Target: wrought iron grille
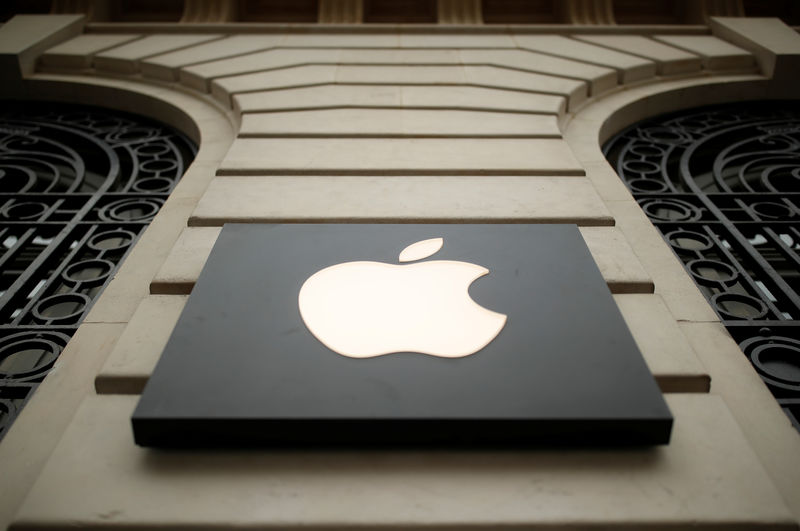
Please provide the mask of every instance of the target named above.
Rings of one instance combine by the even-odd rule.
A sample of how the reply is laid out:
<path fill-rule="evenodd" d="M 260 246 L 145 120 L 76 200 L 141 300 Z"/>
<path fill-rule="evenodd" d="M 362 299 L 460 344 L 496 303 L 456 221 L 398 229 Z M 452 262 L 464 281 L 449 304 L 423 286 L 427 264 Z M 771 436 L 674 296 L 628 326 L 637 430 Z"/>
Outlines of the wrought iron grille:
<path fill-rule="evenodd" d="M 605 155 L 646 213 L 682 262 L 742 350 L 796 427 L 800 431 L 800 207 L 800 105 L 796 102 L 760 102 L 711 107 L 659 117 L 638 124 L 613 137 L 604 147 Z"/>
<path fill-rule="evenodd" d="M 51 368 L 91 306 L 171 192 L 197 151 L 194 144 L 180 133 L 161 124 L 127 114 L 94 107 L 6 101 L 0 104 L 0 439 L 4 436 L 19 412 Z"/>

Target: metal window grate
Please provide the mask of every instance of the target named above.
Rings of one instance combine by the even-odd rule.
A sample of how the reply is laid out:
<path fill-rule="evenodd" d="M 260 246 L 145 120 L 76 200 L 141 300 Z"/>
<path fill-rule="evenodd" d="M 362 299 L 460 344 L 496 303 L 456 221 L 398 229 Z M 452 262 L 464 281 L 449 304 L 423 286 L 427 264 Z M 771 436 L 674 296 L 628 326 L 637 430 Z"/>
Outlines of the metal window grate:
<path fill-rule="evenodd" d="M 795 426 L 800 431 L 800 277 L 800 104 L 796 102 L 752 102 L 732 105 L 709 107 L 651 119 L 633 126 L 609 140 L 603 152 L 646 213 L 679 258 Z"/>
<path fill-rule="evenodd" d="M 184 135 L 151 120 L 100 108 L 59 104 L 4 102 L 0 107 L 0 439 L 4 436 L 17 415 L 52 366 L 90 308 L 177 183 L 196 153 L 196 147 Z"/>

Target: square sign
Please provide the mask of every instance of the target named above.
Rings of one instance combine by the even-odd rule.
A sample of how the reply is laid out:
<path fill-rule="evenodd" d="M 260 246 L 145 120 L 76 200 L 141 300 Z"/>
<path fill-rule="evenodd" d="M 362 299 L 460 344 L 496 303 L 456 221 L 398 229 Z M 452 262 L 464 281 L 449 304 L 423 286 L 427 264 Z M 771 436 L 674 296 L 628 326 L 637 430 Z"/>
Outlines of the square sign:
<path fill-rule="evenodd" d="M 405 446 L 667 444 L 672 428 L 672 416 L 577 228 L 571 225 L 291 224 L 283 225 L 225 225 L 133 415 L 134 437 L 139 445 L 165 447 L 218 446 Z"/>

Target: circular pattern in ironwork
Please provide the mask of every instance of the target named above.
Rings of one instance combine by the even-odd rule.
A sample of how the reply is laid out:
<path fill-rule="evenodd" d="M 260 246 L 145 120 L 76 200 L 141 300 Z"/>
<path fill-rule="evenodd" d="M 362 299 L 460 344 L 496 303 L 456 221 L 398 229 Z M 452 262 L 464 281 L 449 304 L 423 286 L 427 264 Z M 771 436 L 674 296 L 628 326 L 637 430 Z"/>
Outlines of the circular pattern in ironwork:
<path fill-rule="evenodd" d="M 158 159 L 152 158 L 141 162 L 140 169 L 145 172 L 150 172 L 159 175 L 163 172 L 174 172 L 178 165 L 178 161 L 169 159 Z"/>
<path fill-rule="evenodd" d="M 100 209 L 98 214 L 101 219 L 106 221 L 131 222 L 151 221 L 163 204 L 162 200 L 154 198 L 131 198 L 115 201 Z"/>
<path fill-rule="evenodd" d="M 133 185 L 133 189 L 138 192 L 169 192 L 175 182 L 167 178 L 159 177 L 152 177 L 150 178 L 145 178 L 137 180 Z"/>
<path fill-rule="evenodd" d="M 63 270 L 61 275 L 64 280 L 74 285 L 79 284 L 81 288 L 98 286 L 103 284 L 108 277 L 115 269 L 115 265 L 111 261 L 100 259 L 91 259 L 73 263 Z"/>
<path fill-rule="evenodd" d="M 634 144 L 630 146 L 629 151 L 631 155 L 643 158 L 653 157 L 654 158 L 663 157 L 666 153 L 665 149 L 655 144 Z"/>
<path fill-rule="evenodd" d="M 713 246 L 713 243 L 707 235 L 699 232 L 683 229 L 679 229 L 666 234 L 665 238 L 676 251 L 680 253 L 684 252 L 689 254 L 694 255 L 698 252 L 710 250 Z"/>
<path fill-rule="evenodd" d="M 800 341 L 791 338 L 779 336 L 772 336 L 768 337 L 754 337 L 740 344 L 741 347 L 748 356 L 761 377 L 771 386 L 787 391 L 800 391 Z"/>
<path fill-rule="evenodd" d="M 768 309 L 764 302 L 757 298 L 750 296 L 737 293 L 718 293 L 712 297 L 711 301 L 715 309 L 723 318 L 730 319 L 755 320 L 764 318 L 768 314 Z"/>
<path fill-rule="evenodd" d="M 28 201 L 26 202 L 18 202 L 10 203 L 3 207 L 2 212 L 2 216 L 8 220 L 13 221 L 29 221 L 39 219 L 48 209 L 48 205 L 44 203 Z"/>
<path fill-rule="evenodd" d="M 0 192 L 85 192 L 169 191 L 185 171 L 187 163 L 194 157 L 195 148 L 185 137 L 159 124 L 134 116 L 92 107 L 83 107 L 78 111 L 65 110 L 75 106 L 16 102 L 7 106 L 0 114 Z M 169 187 L 159 180 L 159 186 L 135 185 L 138 181 L 155 177 L 171 181 Z"/>
<path fill-rule="evenodd" d="M 32 311 L 34 317 L 40 322 L 54 324 L 65 324 L 78 322 L 80 318 L 91 303 L 91 300 L 88 296 L 81 293 L 63 293 L 49 296 L 40 300 L 34 307 Z"/>
<path fill-rule="evenodd" d="M 7 167 L 4 169 L 0 169 L 0 190 L 15 193 L 24 193 L 30 190 L 36 184 L 36 173 L 26 168 L 12 167 Z"/>
<path fill-rule="evenodd" d="M 41 377 L 51 368 L 68 341 L 70 337 L 62 333 L 46 331 L 25 331 L 0 338 L 0 380 L 27 381 Z"/>
<path fill-rule="evenodd" d="M 655 193 L 668 191 L 668 186 L 663 181 L 650 178 L 634 178 L 629 181 L 628 184 L 631 189 L 636 192 L 647 193 Z"/>
<path fill-rule="evenodd" d="M 653 199 L 639 202 L 642 208 L 649 218 L 660 221 L 695 221 L 700 219 L 702 215 L 701 210 L 697 208 L 689 202 L 679 199 Z"/>
<path fill-rule="evenodd" d="M 641 183 L 633 183 L 644 175 L 664 181 L 678 192 L 698 192 L 715 193 L 736 191 L 747 192 L 800 192 L 800 105 L 789 102 L 739 104 L 673 114 L 640 123 L 619 134 L 606 144 L 604 151 L 625 183 L 634 191 L 646 192 Z"/>
<path fill-rule="evenodd" d="M 661 167 L 656 162 L 640 159 L 629 159 L 623 163 L 623 167 L 630 173 L 635 173 L 640 175 L 655 174 L 659 173 L 661 171 Z"/>
<path fill-rule="evenodd" d="M 794 213 L 791 208 L 784 204 L 779 202 L 773 202 L 764 201 L 762 202 L 753 203 L 749 206 L 755 214 L 760 218 L 766 220 L 776 220 L 787 219 L 794 216 Z"/>
<path fill-rule="evenodd" d="M 681 145 L 688 143 L 692 141 L 692 136 L 687 132 L 685 127 L 681 127 L 673 125 L 667 126 L 656 126 L 646 127 L 641 129 L 641 134 L 643 138 L 655 144 L 661 144 L 666 146 Z"/>
<path fill-rule="evenodd" d="M 109 144 L 138 144 L 144 142 L 150 142 L 159 138 L 159 130 L 149 127 L 134 126 L 130 127 L 115 128 L 113 132 L 108 133 L 103 137 Z"/>
<path fill-rule="evenodd" d="M 790 165 L 786 166 L 774 166 L 763 171 L 761 177 L 761 184 L 768 190 L 772 192 L 778 192 L 782 190 L 796 190 L 800 189 L 800 167 Z"/>
<path fill-rule="evenodd" d="M 710 287 L 716 287 L 729 286 L 735 284 L 738 280 L 739 274 L 737 270 L 731 266 L 721 261 L 706 259 L 692 260 L 687 264 L 687 268 L 698 283 Z"/>
<path fill-rule="evenodd" d="M 148 143 L 137 146 L 134 151 L 139 155 L 146 156 L 158 156 L 165 155 L 169 153 L 171 149 L 169 145 L 165 143 Z"/>
<path fill-rule="evenodd" d="M 130 231 L 122 229 L 117 229 L 110 231 L 104 232 L 94 235 L 88 242 L 88 246 L 92 249 L 99 252 L 116 251 L 129 247 L 136 238 L 136 234 Z"/>

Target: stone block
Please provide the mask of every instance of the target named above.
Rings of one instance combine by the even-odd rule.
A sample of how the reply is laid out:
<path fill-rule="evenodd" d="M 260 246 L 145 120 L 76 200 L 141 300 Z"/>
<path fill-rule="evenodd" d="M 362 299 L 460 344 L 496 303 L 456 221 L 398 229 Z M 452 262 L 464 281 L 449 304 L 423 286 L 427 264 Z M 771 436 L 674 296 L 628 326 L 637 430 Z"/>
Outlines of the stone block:
<path fill-rule="evenodd" d="M 290 112 L 251 113 L 243 115 L 238 137 L 332 137 L 336 136 L 355 137 L 502 137 L 561 138 L 556 116 L 513 113 L 449 110 L 369 109 L 357 108 L 294 111 Z"/>
<path fill-rule="evenodd" d="M 753 69 L 756 65 L 754 56 L 748 51 L 714 36 L 704 35 L 655 35 L 654 39 L 698 55 L 702 58 L 704 68 L 712 70 L 738 70 Z"/>
<path fill-rule="evenodd" d="M 144 298 L 122 333 L 95 380 L 95 390 L 101 394 L 140 394 L 146 382 L 153 370 L 167 342 L 189 296 L 154 295 Z"/>
<path fill-rule="evenodd" d="M 466 80 L 463 65 L 341 65 L 337 68 L 336 81 L 340 83 L 375 84 L 442 84 L 446 85 L 463 84 Z"/>
<path fill-rule="evenodd" d="M 220 101 L 226 104 L 230 104 L 230 95 L 241 92 L 272 90 L 328 84 L 336 81 L 337 65 L 311 65 L 309 66 L 300 66 L 220 78 L 211 82 L 210 89 L 213 96 Z M 187 71 L 181 71 L 182 81 L 191 87 L 200 90 L 208 90 L 203 79 L 192 79 L 184 77 Z"/>
<path fill-rule="evenodd" d="M 615 294 L 614 298 L 649 368 L 658 382 L 662 392 L 669 393 L 685 392 L 690 393 L 709 393 L 711 379 L 707 369 L 700 360 L 675 319 L 660 296 L 655 294 Z"/>
<path fill-rule="evenodd" d="M 319 109 L 343 107 L 376 108 L 449 109 L 480 110 L 550 114 L 562 114 L 565 110 L 565 98 L 561 96 L 467 86 L 408 86 L 325 84 L 281 90 L 274 90 L 237 94 L 233 96 L 234 106 L 238 112 L 257 112 L 285 110 Z"/>
<path fill-rule="evenodd" d="M 48 49 L 39 59 L 39 66 L 45 70 L 49 68 L 68 69 L 81 69 L 90 68 L 94 54 L 105 50 L 137 39 L 141 35 L 131 34 L 83 34 Z"/>
<path fill-rule="evenodd" d="M 573 107 L 587 98 L 588 83 L 579 80 L 487 66 L 435 65 L 420 65 L 416 66 L 394 65 L 373 66 L 365 65 L 312 65 L 263 71 L 214 79 L 211 85 L 211 92 L 224 101 L 229 94 L 331 83 L 365 85 L 421 85 L 455 87 L 466 85 L 497 89 L 521 91 L 567 97 Z M 195 88 L 206 83 L 203 79 L 186 79 L 187 84 Z M 195 75 L 187 69 L 180 74 L 185 77 Z M 335 72 L 333 79 L 330 72 Z"/>
<path fill-rule="evenodd" d="M 585 62 L 592 64 L 606 66 L 616 69 L 618 73 L 618 80 L 620 84 L 630 83 L 651 77 L 656 74 L 656 65 L 653 61 L 601 47 L 559 35 L 546 35 L 514 34 L 515 41 L 520 48 Z"/>
<path fill-rule="evenodd" d="M 696 55 L 643 36 L 633 35 L 574 35 L 573 38 L 615 50 L 625 52 L 649 59 L 655 62 L 657 66 L 657 73 L 661 75 L 669 75 L 693 72 L 698 72 L 703 66 L 701 58 Z"/>
<path fill-rule="evenodd" d="M 240 139 L 236 139 L 218 171 L 219 175 L 355 174 L 366 175 L 583 175 L 583 170 L 564 141 L 555 139 L 380 139 L 341 138 L 327 139 Z"/>
<path fill-rule="evenodd" d="M 558 76 L 586 81 L 589 85 L 591 95 L 595 96 L 617 85 L 617 75 L 614 69 L 525 50 L 481 50 L 460 50 L 461 63 L 472 66 L 486 65 L 514 69 L 549 75 Z"/>
<path fill-rule="evenodd" d="M 429 108 L 457 108 L 511 111 L 563 115 L 566 111 L 566 97 L 561 95 L 548 94 L 469 86 L 449 86 L 445 87 L 425 86 L 404 86 L 400 88 L 403 105 L 410 108 L 416 107 Z"/>
<path fill-rule="evenodd" d="M 199 276 L 213 246 L 221 230 L 221 227 L 192 227 L 184 229 L 150 284 L 150 293 L 162 295 L 189 294 Z"/>
<path fill-rule="evenodd" d="M 723 17 L 711 17 L 709 23 L 714 35 L 753 53 L 763 74 L 783 84 L 789 84 L 794 87 L 798 70 L 800 66 L 800 34 L 777 18 Z"/>
<path fill-rule="evenodd" d="M 477 86 L 510 90 L 518 90 L 544 94 L 561 95 L 567 98 L 568 108 L 573 109 L 588 97 L 588 83 L 579 80 L 499 68 L 488 66 L 466 66 L 464 69 L 467 83 Z"/>
<path fill-rule="evenodd" d="M 624 235 L 616 227 L 581 227 L 581 233 L 612 293 L 652 293 L 655 288 L 652 281 L 625 239 Z"/>
<path fill-rule="evenodd" d="M 436 223 L 459 222 L 510 222 L 574 223 L 583 226 L 612 226 L 614 221 L 588 179 L 569 177 L 527 177 L 503 176 L 481 177 L 472 176 L 458 177 L 387 177 L 287 176 L 249 177 L 222 177 L 214 179 L 189 220 L 189 226 L 220 226 L 227 222 L 351 222 Z"/>
<path fill-rule="evenodd" d="M 159 35 L 150 35 L 142 38 L 104 51 L 95 55 L 93 65 L 96 69 L 130 74 L 139 71 L 139 60 L 146 57 L 163 53 L 170 51 L 221 38 L 223 35 L 211 34 L 163 34 Z"/>
<path fill-rule="evenodd" d="M 37 58 L 41 53 L 57 44 L 80 34 L 83 29 L 85 19 L 83 15 L 17 15 L 0 26 L 0 69 L 7 77 L 6 82 L 17 81 L 26 76 L 33 74 Z"/>
<path fill-rule="evenodd" d="M 285 38 L 285 34 L 269 34 L 265 35 L 234 35 L 221 39 L 200 44 L 176 51 L 149 57 L 141 62 L 142 73 L 146 76 L 172 81 L 177 80 L 179 68 L 183 66 L 213 61 L 220 59 L 232 59 L 239 56 L 254 52 L 266 50 L 280 45 Z"/>
<path fill-rule="evenodd" d="M 315 65 L 335 65 L 338 61 L 340 51 L 336 49 L 270 49 L 262 51 L 188 66 L 181 69 L 180 74 L 181 80 L 193 87 L 208 85 L 209 80 L 227 76 L 239 76 L 243 74 L 260 73 L 271 70 L 314 64 Z"/>

